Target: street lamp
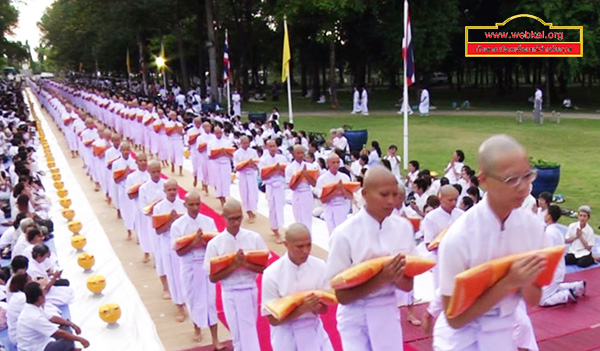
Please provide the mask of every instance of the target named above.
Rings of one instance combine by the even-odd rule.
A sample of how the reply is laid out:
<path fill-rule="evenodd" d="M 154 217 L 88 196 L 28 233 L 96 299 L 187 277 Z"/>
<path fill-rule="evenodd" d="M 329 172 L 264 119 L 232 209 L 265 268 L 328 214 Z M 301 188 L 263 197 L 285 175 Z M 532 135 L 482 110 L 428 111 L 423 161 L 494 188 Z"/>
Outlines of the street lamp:
<path fill-rule="evenodd" d="M 166 90 L 166 79 L 164 69 L 166 65 L 166 61 L 164 57 L 160 56 L 158 56 L 157 58 L 156 56 L 155 62 L 157 66 L 162 73 L 163 77 L 163 85 L 165 88 Z"/>

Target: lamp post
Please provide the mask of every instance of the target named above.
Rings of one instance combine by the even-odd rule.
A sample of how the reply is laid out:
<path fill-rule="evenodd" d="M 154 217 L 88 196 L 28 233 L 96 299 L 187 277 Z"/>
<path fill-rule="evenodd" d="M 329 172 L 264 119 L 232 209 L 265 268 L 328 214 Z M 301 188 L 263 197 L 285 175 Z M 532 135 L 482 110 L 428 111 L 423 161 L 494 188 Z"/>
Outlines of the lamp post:
<path fill-rule="evenodd" d="M 167 88 L 166 83 L 166 79 L 164 69 L 166 65 L 166 62 L 163 56 L 157 56 L 155 60 L 157 66 L 162 74 L 163 78 L 163 85 L 165 88 L 166 89 Z"/>

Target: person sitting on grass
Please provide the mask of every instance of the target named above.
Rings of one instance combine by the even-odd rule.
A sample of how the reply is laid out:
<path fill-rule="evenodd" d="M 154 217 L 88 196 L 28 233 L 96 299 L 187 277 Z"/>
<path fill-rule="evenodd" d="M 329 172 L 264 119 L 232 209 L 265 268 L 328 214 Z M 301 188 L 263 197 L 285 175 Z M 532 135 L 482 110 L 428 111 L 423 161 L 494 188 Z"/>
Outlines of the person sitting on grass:
<path fill-rule="evenodd" d="M 552 194 L 548 192 L 543 192 L 538 196 L 537 203 L 537 213 L 536 213 L 539 219 L 543 222 L 545 222 L 546 215 L 548 212 L 548 208 L 552 201 Z"/>
<path fill-rule="evenodd" d="M 576 265 L 583 268 L 596 263 L 592 253 L 592 250 L 595 243 L 595 236 L 592 227 L 588 224 L 591 214 L 591 208 L 587 205 L 581 205 L 578 210 L 578 221 L 569 225 L 566 237 L 565 243 L 570 244 L 565 260 L 567 265 Z"/>
<path fill-rule="evenodd" d="M 578 297 L 585 295 L 586 285 L 586 281 L 564 282 L 565 272 L 565 261 L 559 263 L 555 271 L 552 283 L 542 288 L 542 296 L 539 305 L 547 307 L 566 303 L 570 301 L 576 302 Z M 547 208 L 545 220 L 547 226 L 545 232 L 547 244 L 550 246 L 564 245 L 564 237 L 557 224 L 561 214 L 560 206 L 552 205 Z"/>

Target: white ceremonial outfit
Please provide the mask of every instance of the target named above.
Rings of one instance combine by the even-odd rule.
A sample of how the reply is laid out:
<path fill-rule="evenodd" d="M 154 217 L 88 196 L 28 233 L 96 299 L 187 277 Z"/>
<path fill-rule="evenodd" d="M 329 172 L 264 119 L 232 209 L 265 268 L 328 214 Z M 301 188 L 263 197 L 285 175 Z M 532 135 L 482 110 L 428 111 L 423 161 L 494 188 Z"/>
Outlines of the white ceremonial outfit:
<path fill-rule="evenodd" d="M 284 193 L 285 185 L 285 176 L 279 173 L 262 180 L 265 185 L 267 198 L 269 207 L 269 218 L 271 226 L 271 229 L 276 230 L 284 225 L 283 211 L 285 204 L 285 197 Z M 279 163 L 280 165 L 287 164 L 287 160 L 283 155 L 275 154 L 275 156 L 271 156 L 270 152 L 265 151 L 260 160 L 259 169 Z"/>
<path fill-rule="evenodd" d="M 307 227 L 310 233 L 312 230 L 312 216 L 314 199 L 310 183 L 304 179 L 297 183 L 297 187 L 293 189 L 292 198 L 292 208 L 296 222 L 301 223 Z M 313 165 L 304 161 L 300 162 L 295 160 L 287 165 L 285 172 L 286 183 L 289 185 L 293 176 L 298 172 L 302 171 L 305 166 L 307 170 L 315 169 Z"/>
<path fill-rule="evenodd" d="M 326 279 L 330 279 L 351 266 L 370 259 L 386 255 L 409 254 L 415 254 L 415 242 L 413 236 L 413 229 L 408 221 L 395 215 L 389 215 L 380 225 L 364 208 L 336 228 L 331 235 L 329 245 L 329 253 L 326 272 Z M 396 286 L 392 283 L 381 287 L 364 298 L 358 300 L 346 305 L 339 305 L 337 313 L 337 325 L 342 340 L 342 344 L 345 351 L 374 351 L 403 350 L 403 340 L 400 320 L 395 293 Z"/>
<path fill-rule="evenodd" d="M 346 199 L 343 195 L 337 195 L 330 200 L 329 202 L 323 203 L 324 211 L 324 216 L 330 235 L 335 228 L 345 221 L 350 209 L 350 200 Z M 330 172 L 332 171 L 327 171 L 318 178 L 316 185 L 316 194 L 321 197 L 323 186 L 333 183 L 338 183 L 341 179 L 342 183 L 351 181 L 347 175 L 338 171 L 335 175 Z"/>
<path fill-rule="evenodd" d="M 490 207 L 486 197 L 458 219 L 450 228 L 440 245 L 438 265 L 440 272 L 439 278 L 441 296 L 452 296 L 455 276 L 467 269 L 496 258 L 544 247 L 544 235 L 543 226 L 531 211 L 520 209 L 513 210 L 502 225 Z M 519 294 L 514 293 L 506 297 L 490 310 L 462 328 L 454 329 L 448 323 L 443 311 L 434 325 L 434 350 L 439 351 L 451 350 L 456 351 L 506 351 L 517 350 L 513 335 L 516 322 L 515 310 L 521 298 Z"/>
<path fill-rule="evenodd" d="M 117 209 L 119 208 L 117 185 L 114 181 L 112 167 L 109 170 L 109 162 L 116 158 L 121 158 L 121 152 L 117 149 L 112 145 L 105 151 L 105 161 L 103 169 L 105 173 L 105 177 L 108 189 L 108 193 L 110 198 Z"/>
<path fill-rule="evenodd" d="M 181 264 L 180 259 L 175 250 L 172 249 L 172 244 L 171 228 L 160 234 L 153 229 L 155 239 L 155 255 L 156 269 L 160 276 L 167 275 L 167 281 L 172 302 L 178 305 L 183 305 L 185 302 L 185 297 L 181 282 Z M 164 214 L 174 212 L 186 214 L 187 210 L 184 205 L 184 201 L 177 197 L 173 203 L 166 198 L 153 207 L 153 214 Z"/>
<path fill-rule="evenodd" d="M 178 131 L 173 131 L 171 135 L 167 135 L 166 133 L 168 141 L 169 153 L 169 159 L 174 165 L 179 167 L 183 165 L 183 135 Z M 165 123 L 165 129 L 175 126 L 181 128 L 183 131 L 183 124 L 179 122 L 175 121 L 169 121 Z"/>
<path fill-rule="evenodd" d="M 129 202 L 129 209 L 125 214 L 121 214 L 126 221 L 126 217 L 127 213 L 131 214 L 133 222 L 133 228 L 135 231 L 138 238 L 141 250 L 145 253 L 154 253 L 151 233 L 147 230 L 143 230 L 142 223 L 144 214 L 141 212 L 141 208 L 146 205 L 141 205 L 139 199 L 139 190 L 137 198 L 129 199 L 127 193 L 127 189 L 129 189 L 135 185 L 139 184 L 143 184 L 150 180 L 150 174 L 146 171 L 141 171 L 138 169 L 129 175 L 125 181 L 126 187 L 125 196 Z"/>
<path fill-rule="evenodd" d="M 355 89 L 353 95 L 353 105 L 352 114 L 354 114 L 361 113 L 362 109 L 360 99 L 360 93 L 358 89 Z"/>
<path fill-rule="evenodd" d="M 236 116 L 240 116 L 241 118 L 241 95 L 237 92 L 232 94 L 231 98 L 233 106 L 232 105 L 233 111 L 233 115 Z M 227 111 L 227 114 L 231 113 L 231 111 Z"/>
<path fill-rule="evenodd" d="M 571 243 L 567 251 L 567 254 L 573 254 L 576 259 L 589 255 L 591 250 L 587 250 L 580 239 L 577 239 Z M 591 226 L 587 222 L 586 227 L 582 228 L 582 233 L 581 237 L 590 245 L 593 247 L 595 243 L 595 237 L 594 232 Z M 577 229 L 581 227 L 579 221 L 569 224 L 565 238 L 570 239 L 575 238 L 577 234 Z"/>
<path fill-rule="evenodd" d="M 271 314 L 264 306 L 277 299 L 299 292 L 310 290 L 329 290 L 328 282 L 325 278 L 326 265 L 324 261 L 309 254 L 307 261 L 298 266 L 290 260 L 287 252 L 263 272 L 262 287 L 262 316 Z M 305 313 L 296 319 L 277 326 L 271 326 L 271 342 L 274 350 L 281 351 L 301 351 L 305 350 L 324 351 L 333 351 L 332 345 L 319 317 L 313 313 Z"/>
<path fill-rule="evenodd" d="M 256 279 L 258 274 L 247 269 L 241 267 L 227 277 L 221 280 L 223 307 L 228 326 L 232 335 L 234 351 L 260 351 L 256 325 L 257 321 L 257 292 Z M 207 246 L 204 263 L 204 269 L 210 272 L 210 259 L 216 257 L 242 250 L 263 250 L 268 248 L 259 233 L 240 228 L 238 233 L 234 236 L 226 230 L 210 241 Z"/>
<path fill-rule="evenodd" d="M 205 247 L 196 248 L 184 255 L 179 257 L 181 271 L 180 273 L 181 285 L 183 291 L 185 303 L 192 321 L 198 327 L 206 327 L 214 325 L 218 322 L 216 310 L 216 294 L 215 285 L 210 282 L 208 273 L 203 267 L 205 255 Z M 200 228 L 205 232 L 217 232 L 216 225 L 212 219 L 199 213 L 194 219 L 187 213 L 172 224 L 170 233 L 171 235 L 171 247 L 173 248 L 176 240 L 180 237 L 197 232 Z"/>
<path fill-rule="evenodd" d="M 231 158 L 227 156 L 222 155 L 215 158 L 211 158 L 212 164 L 214 168 L 209 170 L 212 174 L 214 180 L 215 190 L 215 197 L 228 197 L 230 193 L 231 180 L 232 176 L 231 167 Z M 207 144 L 207 152 L 209 156 L 212 150 L 228 147 L 232 147 L 232 142 L 223 136 L 220 139 L 214 138 Z"/>
<path fill-rule="evenodd" d="M 368 94 L 367 89 L 363 88 L 361 94 L 361 111 L 363 115 L 369 115 L 368 102 Z"/>
<path fill-rule="evenodd" d="M 429 115 L 430 106 L 430 102 L 429 93 L 427 89 L 423 89 L 421 93 L 419 107 L 419 113 L 426 116 Z"/>
<path fill-rule="evenodd" d="M 196 126 L 192 126 L 191 128 L 187 130 L 185 138 L 189 147 L 190 151 L 190 158 L 192 163 L 193 169 L 193 176 L 197 178 L 199 176 L 201 160 L 200 159 L 200 153 L 197 149 L 200 137 L 204 132 L 203 127 L 197 128 Z M 192 140 L 194 137 L 195 136 L 195 140 Z"/>
<path fill-rule="evenodd" d="M 205 185 L 212 185 L 211 175 L 210 168 L 210 164 L 207 150 L 208 146 L 205 149 L 199 152 L 200 167 L 198 175 L 198 179 Z M 197 144 L 196 148 L 203 143 L 208 145 L 215 136 L 212 134 L 202 133 L 197 139 Z"/>
<path fill-rule="evenodd" d="M 148 176 L 148 180 L 140 187 L 137 200 L 139 220 L 138 219 L 139 227 L 135 229 L 139 232 L 138 237 L 143 236 L 145 241 L 149 243 L 153 253 L 156 272 L 160 276 L 166 275 L 162 259 L 163 255 L 161 254 L 163 250 L 157 247 L 159 239 L 152 225 L 152 213 L 147 215 L 142 212 L 143 208 L 156 200 L 163 199 L 166 197 L 164 190 L 164 179 L 159 179 L 156 183 Z M 170 249 L 170 241 L 166 247 Z M 140 246 L 142 240 L 140 238 Z"/>
<path fill-rule="evenodd" d="M 236 172 L 238 176 L 239 187 L 243 211 L 256 211 L 258 208 L 258 169 L 250 166 Z M 235 151 L 233 157 L 233 164 L 236 165 L 242 162 L 251 159 L 259 160 L 258 155 L 255 149 L 249 147 L 246 149 L 240 148 Z"/>
<path fill-rule="evenodd" d="M 444 176 L 448 179 L 450 184 L 457 184 L 461 176 L 462 168 L 464 167 L 464 163 L 456 161 L 454 164 L 453 168 L 448 169 Z M 446 168 L 451 167 L 451 163 L 449 163 Z M 454 174 L 455 171 L 458 175 Z"/>
<path fill-rule="evenodd" d="M 115 183 L 117 187 L 118 208 L 121 212 L 122 217 L 127 229 L 132 231 L 133 227 L 133 213 L 130 208 L 125 208 L 129 206 L 130 201 L 127 195 L 126 181 L 128 176 L 126 176 L 121 182 Z M 114 183 L 114 175 L 116 171 L 123 170 L 127 168 L 131 170 L 136 170 L 137 166 L 133 157 L 129 156 L 128 159 L 124 159 L 122 156 L 114 162 L 112 166 L 112 172 L 111 177 Z M 127 219 L 125 213 L 131 213 Z"/>

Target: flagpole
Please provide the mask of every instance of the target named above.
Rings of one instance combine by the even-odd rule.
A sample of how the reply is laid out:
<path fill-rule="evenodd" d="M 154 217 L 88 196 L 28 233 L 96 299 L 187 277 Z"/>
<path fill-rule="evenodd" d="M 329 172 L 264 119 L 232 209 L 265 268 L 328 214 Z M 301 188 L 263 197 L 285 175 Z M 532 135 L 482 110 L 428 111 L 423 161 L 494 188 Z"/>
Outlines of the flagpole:
<path fill-rule="evenodd" d="M 290 70 L 290 66 L 288 62 L 287 84 L 288 102 L 289 123 L 293 123 L 292 98 L 291 93 Z M 285 32 L 287 35 L 287 22 L 285 16 L 284 17 L 284 24 Z"/>
<path fill-rule="evenodd" d="M 228 108 L 227 113 L 228 117 L 231 113 L 231 102 L 230 85 L 230 79 L 228 79 L 226 87 L 227 99 L 227 104 Z"/>
<path fill-rule="evenodd" d="M 407 63 L 406 54 L 403 61 L 404 66 L 403 93 L 403 164 L 404 170 L 408 170 L 408 109 L 409 105 L 408 98 L 407 70 Z M 407 33 L 408 19 L 408 1 L 406 0 L 404 2 L 404 27 L 405 31 L 404 34 L 405 50 L 408 50 Z"/>
<path fill-rule="evenodd" d="M 226 67 L 227 71 L 227 80 L 226 84 L 227 104 L 228 107 L 227 112 L 228 117 L 231 113 L 231 98 L 230 89 L 231 73 L 229 69 L 229 64 L 228 62 L 228 67 Z M 225 36 L 226 42 L 226 47 L 228 51 L 228 31 L 226 28 Z"/>

